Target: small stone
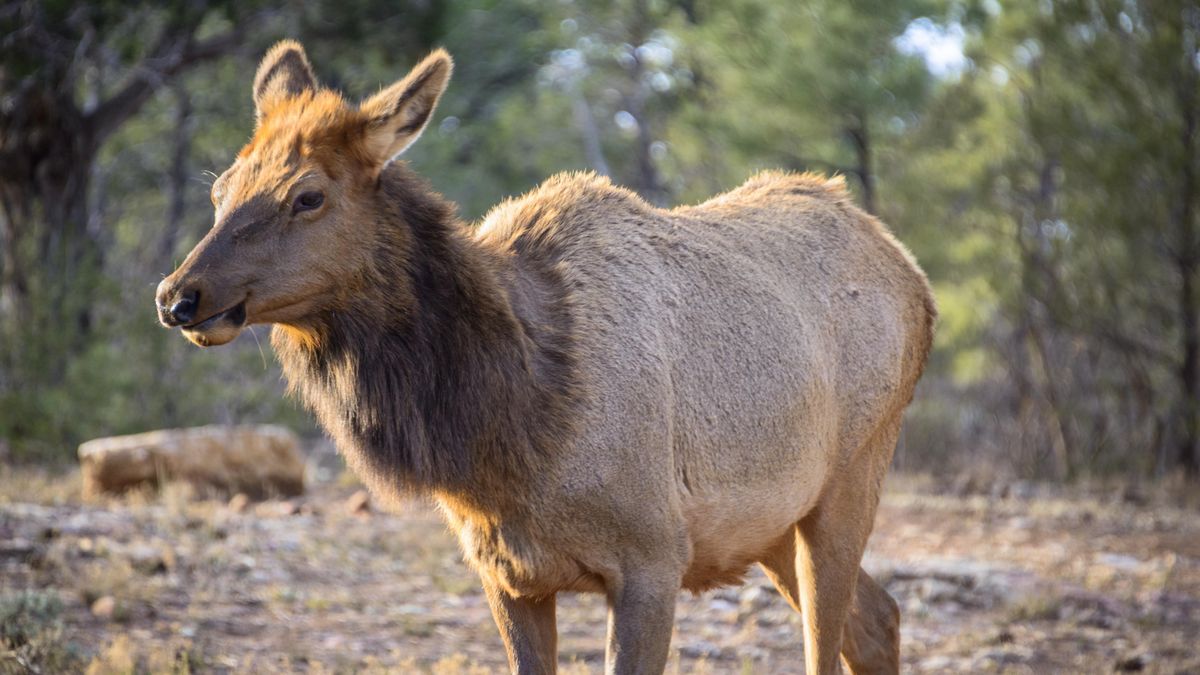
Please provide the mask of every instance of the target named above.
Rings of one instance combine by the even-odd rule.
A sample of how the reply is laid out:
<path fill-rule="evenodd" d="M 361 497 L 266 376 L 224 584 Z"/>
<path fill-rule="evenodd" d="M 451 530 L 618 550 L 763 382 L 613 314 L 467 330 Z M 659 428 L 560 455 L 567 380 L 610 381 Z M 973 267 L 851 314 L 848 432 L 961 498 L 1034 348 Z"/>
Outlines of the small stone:
<path fill-rule="evenodd" d="M 156 545 L 145 542 L 139 542 L 130 546 L 127 550 L 131 566 L 135 569 L 145 574 L 159 574 L 168 572 L 175 567 L 176 561 L 174 553 L 169 546 L 162 543 Z"/>
<path fill-rule="evenodd" d="M 1138 570 L 1142 563 L 1138 558 L 1128 555 L 1116 553 L 1099 553 L 1095 555 L 1095 561 L 1100 564 L 1125 572 L 1132 572 Z"/>
<path fill-rule="evenodd" d="M 717 644 L 707 641 L 695 641 L 681 647 L 679 651 L 681 655 L 687 658 L 710 659 L 720 659 L 723 655 L 723 650 Z"/>
<path fill-rule="evenodd" d="M 953 669 L 957 666 L 956 660 L 950 657 L 943 655 L 936 655 L 924 659 L 920 664 L 920 669 L 926 671 L 937 671 Z"/>
<path fill-rule="evenodd" d="M 1118 672 L 1139 672 L 1144 670 L 1149 661 L 1147 656 L 1141 654 L 1119 660 L 1114 666 L 1114 670 Z"/>
<path fill-rule="evenodd" d="M 774 599 L 774 592 L 759 585 L 754 585 L 744 590 L 740 597 L 740 605 L 743 612 L 750 612 L 770 606 Z"/>
<path fill-rule="evenodd" d="M 710 610 L 720 613 L 731 612 L 737 610 L 737 606 L 726 600 L 719 598 L 715 598 L 709 602 L 709 606 Z"/>
<path fill-rule="evenodd" d="M 29 558 L 36 550 L 32 543 L 24 539 L 16 538 L 5 541 L 0 541 L 0 557 L 22 560 Z"/>
<path fill-rule="evenodd" d="M 244 493 L 239 492 L 230 499 L 228 503 L 228 509 L 235 513 L 241 513 L 245 511 L 250 502 L 249 497 Z"/>
<path fill-rule="evenodd" d="M 264 502 L 258 505 L 255 509 L 255 513 L 260 517 L 266 518 L 291 516 L 299 512 L 299 506 L 295 503 L 289 500 L 275 501 Z"/>
<path fill-rule="evenodd" d="M 358 490 L 347 499 L 345 503 L 345 510 L 352 515 L 365 515 L 370 513 L 371 509 L 370 498 L 369 493 L 365 490 Z"/>
<path fill-rule="evenodd" d="M 90 608 L 93 615 L 99 618 L 106 619 L 111 619 L 115 613 L 116 607 L 116 599 L 112 596 L 107 595 L 101 597 L 94 601 Z"/>
<path fill-rule="evenodd" d="M 994 670 L 996 665 L 1002 667 L 1026 663 L 1032 659 L 1032 652 L 1027 649 L 1009 647 L 1011 648 L 996 648 L 987 650 L 976 656 L 974 671 Z"/>
<path fill-rule="evenodd" d="M 918 594 L 926 601 L 932 603 L 952 602 L 958 599 L 959 587 L 954 584 L 944 580 L 935 578 L 927 578 L 920 583 Z"/>

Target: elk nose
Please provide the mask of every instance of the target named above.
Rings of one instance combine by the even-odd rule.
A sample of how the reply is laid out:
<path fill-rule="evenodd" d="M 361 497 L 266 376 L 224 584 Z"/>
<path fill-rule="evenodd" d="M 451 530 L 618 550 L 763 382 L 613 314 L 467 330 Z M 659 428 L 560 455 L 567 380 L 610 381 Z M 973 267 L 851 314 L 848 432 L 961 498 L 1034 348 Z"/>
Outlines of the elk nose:
<path fill-rule="evenodd" d="M 168 305 L 164 303 L 159 306 L 161 318 L 164 324 L 175 326 L 188 324 L 194 321 L 199 299 L 199 291 L 192 289 L 180 293 L 172 302 Z"/>

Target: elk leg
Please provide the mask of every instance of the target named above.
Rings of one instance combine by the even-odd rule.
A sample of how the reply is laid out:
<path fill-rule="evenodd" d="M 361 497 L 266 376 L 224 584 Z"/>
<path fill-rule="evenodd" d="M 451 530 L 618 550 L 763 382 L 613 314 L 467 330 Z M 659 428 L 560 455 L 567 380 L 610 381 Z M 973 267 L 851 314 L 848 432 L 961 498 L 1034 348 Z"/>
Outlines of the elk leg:
<path fill-rule="evenodd" d="M 860 569 L 856 586 L 855 600 L 843 634 L 842 655 L 852 673 L 856 675 L 890 675 L 899 673 L 900 655 L 900 616 L 898 604 L 879 584 L 864 571 Z"/>
<path fill-rule="evenodd" d="M 505 646 L 511 671 L 520 675 L 539 675 L 555 673 L 557 665 L 556 600 L 554 595 L 536 599 L 512 596 L 495 583 L 484 578 L 483 586 L 491 611 Z"/>
<path fill-rule="evenodd" d="M 843 634 L 856 597 L 862 555 L 871 530 L 885 475 L 890 462 L 901 420 L 897 419 L 884 424 L 867 444 L 858 449 L 829 485 L 816 507 L 797 524 L 796 571 L 805 635 L 806 672 L 812 675 L 828 675 L 840 671 L 839 655 L 843 650 Z M 869 654 L 868 643 L 855 643 L 850 646 L 849 655 L 862 658 Z M 864 601 L 869 607 L 878 604 L 878 595 L 873 587 L 865 590 Z M 851 626 L 852 637 L 860 636 Z"/>
<path fill-rule="evenodd" d="M 851 673 L 858 675 L 891 675 L 899 672 L 899 610 L 891 596 L 860 568 L 853 602 L 843 633 L 842 656 Z M 782 595 L 797 612 L 802 612 L 799 587 L 796 576 L 796 560 L 795 533 L 790 533 L 759 562 L 765 572 Z"/>
<path fill-rule="evenodd" d="M 606 661 L 606 674 L 611 675 L 655 675 L 664 672 L 668 658 L 679 579 L 657 580 L 647 577 L 625 578 L 615 592 L 610 591 L 610 604 Z"/>

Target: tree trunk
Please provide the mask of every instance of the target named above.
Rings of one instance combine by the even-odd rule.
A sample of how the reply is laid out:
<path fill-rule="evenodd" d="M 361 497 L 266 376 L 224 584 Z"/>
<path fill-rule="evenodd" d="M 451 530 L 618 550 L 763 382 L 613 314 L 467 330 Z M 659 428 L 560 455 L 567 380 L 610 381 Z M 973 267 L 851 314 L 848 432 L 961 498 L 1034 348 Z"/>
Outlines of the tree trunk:
<path fill-rule="evenodd" d="M 1200 260 L 1195 209 L 1197 168 L 1197 89 L 1200 85 L 1193 60 L 1197 44 L 1196 23 L 1200 21 L 1200 8 L 1186 7 L 1180 17 L 1180 45 L 1182 49 L 1177 94 L 1177 103 L 1181 121 L 1180 146 L 1183 152 L 1178 197 L 1174 211 L 1179 249 L 1175 261 L 1180 278 L 1179 297 L 1182 361 L 1178 372 L 1182 394 L 1182 431 L 1177 451 L 1177 466 L 1190 476 L 1200 476 L 1200 459 L 1197 455 L 1197 445 L 1200 440 L 1200 310 L 1197 306 L 1195 283 Z"/>
<path fill-rule="evenodd" d="M 862 189 L 862 200 L 864 210 L 873 215 L 877 214 L 876 207 L 876 194 L 875 177 L 872 164 L 872 150 L 866 115 L 856 114 L 853 123 L 847 130 L 847 134 L 853 145 L 856 159 L 855 172 L 859 178 Z"/>
<path fill-rule="evenodd" d="M 653 28 L 646 0 L 634 0 L 629 35 L 630 43 L 634 48 L 633 58 L 629 67 L 630 91 L 624 98 L 625 107 L 638 123 L 635 148 L 636 170 L 634 185 L 637 192 L 648 201 L 659 206 L 665 205 L 667 196 L 652 156 L 653 139 L 645 104 L 649 93 L 647 85 L 643 82 L 645 67 L 635 48 L 645 43 Z"/>
<path fill-rule="evenodd" d="M 5 319 L 18 326 L 28 318 L 28 284 L 26 271 L 19 254 L 22 243 L 21 221 L 27 219 L 28 203 L 22 199 L 22 193 L 15 187 L 5 185 L 0 187 L 0 327 L 4 327 Z"/>
<path fill-rule="evenodd" d="M 588 164 L 596 172 L 605 176 L 611 176 L 611 172 L 603 151 L 599 131 L 595 118 L 579 84 L 571 84 L 571 98 L 576 124 L 580 131 Z"/>
<path fill-rule="evenodd" d="M 186 90 L 182 87 L 174 87 L 175 109 L 171 162 L 168 178 L 168 198 L 166 222 L 159 249 L 160 259 L 164 261 L 171 260 L 176 248 L 186 212 L 188 182 L 187 178 L 192 135 L 191 100 Z"/>
<path fill-rule="evenodd" d="M 1195 261 L 1181 256 L 1178 266 L 1181 277 L 1180 297 L 1181 345 L 1183 356 L 1179 372 L 1182 395 L 1182 431 L 1177 452 L 1177 466 L 1189 475 L 1194 476 L 1198 473 L 1196 450 L 1197 439 L 1200 434 L 1200 424 L 1198 418 L 1198 378 L 1200 374 L 1200 325 L 1197 318 L 1195 291 Z"/>
<path fill-rule="evenodd" d="M 90 287 L 95 284 L 92 275 L 102 260 L 95 231 L 88 227 L 88 185 L 96 147 L 85 118 L 69 99 L 57 92 L 26 88 L 13 110 L 20 111 L 1 121 L 0 155 L 6 165 L 0 180 L 0 207 L 4 220 L 4 315 L 0 317 L 12 332 L 34 330 L 41 334 L 55 336 L 56 345 L 71 347 L 84 342 L 91 327 Z M 59 373 L 64 365 L 61 359 L 41 365 Z M 36 306 L 29 302 L 28 294 L 36 290 L 40 296 Z M 31 276 L 36 269 L 43 277 Z"/>

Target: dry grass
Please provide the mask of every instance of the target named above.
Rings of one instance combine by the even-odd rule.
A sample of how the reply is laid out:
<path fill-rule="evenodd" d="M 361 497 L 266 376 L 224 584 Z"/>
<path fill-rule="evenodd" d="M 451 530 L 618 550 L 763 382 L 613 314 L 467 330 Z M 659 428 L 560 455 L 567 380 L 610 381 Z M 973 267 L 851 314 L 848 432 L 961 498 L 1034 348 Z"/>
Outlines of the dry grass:
<path fill-rule="evenodd" d="M 81 503 L 82 481 L 79 471 L 73 468 L 15 467 L 0 464 L 0 504 L 25 503 L 48 505 L 65 505 Z"/>
<path fill-rule="evenodd" d="M 349 513 L 344 502 L 358 484 L 332 475 L 305 497 L 236 507 L 179 485 L 84 503 L 69 493 L 78 478 L 35 473 L 25 480 L 9 469 L 0 482 L 8 491 L 0 501 L 0 529 L 30 551 L 1 569 L 0 605 L 25 592 L 48 599 L 45 612 L 33 604 L 14 614 L 28 637 L 7 642 L 0 672 L 16 672 L 14 652 L 47 672 L 418 673 L 507 672 L 499 640 L 474 577 L 461 562 L 456 543 L 427 504 L 413 502 L 386 514 L 376 504 L 367 515 Z M 912 672 L 1097 672 L 1140 662 L 1149 673 L 1200 670 L 1200 656 L 1190 637 L 1200 631 L 1200 518 L 1178 502 L 1154 507 L 1096 493 L 1091 486 L 1074 492 L 1026 486 L 1000 493 L 955 494 L 928 476 L 894 476 L 888 483 L 866 565 L 901 603 L 904 620 L 904 668 Z M 799 673 L 802 659 L 797 616 L 756 571 L 745 589 L 722 589 L 697 597 L 681 596 L 669 673 Z M 565 596 L 559 606 L 561 662 L 565 673 L 597 672 L 602 660 L 606 607 L 599 596 Z M 94 616 L 90 606 L 104 596 L 115 600 L 110 614 Z"/>
<path fill-rule="evenodd" d="M 86 675 L 131 675 L 144 673 L 158 675 L 188 675 L 206 670 L 208 665 L 201 654 L 189 643 L 181 641 L 178 645 L 166 644 L 141 644 L 125 633 L 117 636 L 92 658 L 86 669 Z"/>

